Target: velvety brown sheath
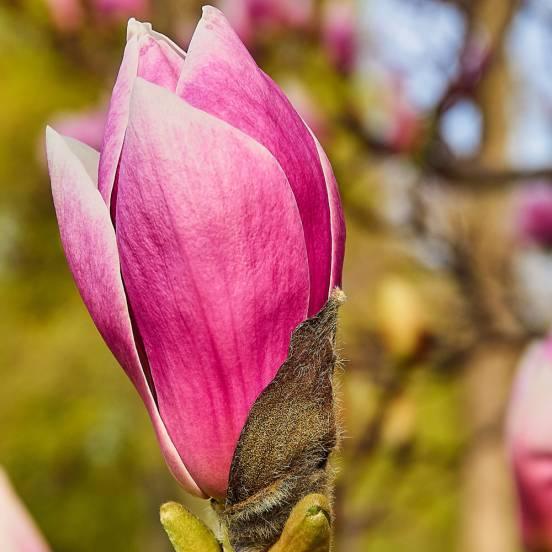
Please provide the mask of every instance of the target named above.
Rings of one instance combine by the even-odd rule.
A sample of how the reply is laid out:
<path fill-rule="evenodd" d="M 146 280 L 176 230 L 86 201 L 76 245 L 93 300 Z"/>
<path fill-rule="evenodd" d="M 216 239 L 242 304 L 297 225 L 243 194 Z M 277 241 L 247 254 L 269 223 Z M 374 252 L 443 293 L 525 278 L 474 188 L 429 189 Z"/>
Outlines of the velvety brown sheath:
<path fill-rule="evenodd" d="M 338 308 L 344 299 L 344 294 L 336 288 L 320 313 L 299 325 L 292 334 L 288 357 L 269 386 L 262 392 L 254 404 L 239 439 L 230 469 L 228 494 L 225 503 L 215 506 L 228 532 L 229 541 L 236 552 L 258 552 L 267 550 L 278 538 L 293 507 L 302 498 L 310 493 L 331 494 L 331 478 L 328 467 L 328 457 L 336 447 L 338 440 L 334 394 L 334 375 L 337 359 L 335 346 Z"/>

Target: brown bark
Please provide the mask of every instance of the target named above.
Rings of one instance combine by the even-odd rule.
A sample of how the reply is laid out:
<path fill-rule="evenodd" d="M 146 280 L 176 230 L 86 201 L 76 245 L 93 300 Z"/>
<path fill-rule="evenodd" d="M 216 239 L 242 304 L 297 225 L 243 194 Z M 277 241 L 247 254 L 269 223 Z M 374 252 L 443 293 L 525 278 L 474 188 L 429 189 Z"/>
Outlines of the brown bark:
<path fill-rule="evenodd" d="M 490 301 L 486 304 L 475 305 L 475 309 L 486 309 L 484 324 L 476 329 L 481 334 L 465 368 L 464 388 L 465 394 L 465 418 L 470 438 L 470 444 L 462 472 L 463 496 L 460 548 L 461 552 L 513 552 L 519 548 L 515 525 L 513 493 L 503 440 L 503 427 L 504 407 L 508 399 L 511 373 L 519 355 L 519 347 L 508 341 L 508 335 L 512 334 L 512 321 L 500 301 Z M 510 87 L 507 62 L 503 48 L 504 37 L 518 5 L 514 0 L 483 0 L 475 5 L 473 24 L 496 45 L 492 64 L 480 82 L 475 96 L 482 113 L 483 127 L 479 162 L 485 166 L 504 166 L 508 124 L 507 113 Z M 471 297 L 490 298 L 497 286 L 497 279 L 507 286 L 507 281 L 492 271 L 488 274 L 479 272 L 474 284 L 480 288 Z M 479 258 L 477 264 L 484 266 L 490 259 Z M 497 225 L 490 215 L 487 226 Z M 498 239 L 494 248 L 504 247 Z M 507 256 L 509 252 L 505 251 L 501 254 Z"/>
<path fill-rule="evenodd" d="M 509 391 L 509 375 L 517 360 L 519 352 L 516 348 L 503 343 L 487 342 L 474 351 L 465 374 L 465 421 L 471 432 L 472 440 L 463 468 L 463 510 L 461 548 L 461 552 L 515 552 L 518 548 L 514 519 L 513 492 L 502 437 L 503 410 Z"/>

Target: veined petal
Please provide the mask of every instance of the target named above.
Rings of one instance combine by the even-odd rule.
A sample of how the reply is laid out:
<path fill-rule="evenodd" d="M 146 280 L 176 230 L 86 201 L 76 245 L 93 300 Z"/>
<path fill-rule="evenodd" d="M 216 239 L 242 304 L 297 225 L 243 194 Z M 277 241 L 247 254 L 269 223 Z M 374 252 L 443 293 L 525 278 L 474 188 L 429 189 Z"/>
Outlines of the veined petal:
<path fill-rule="evenodd" d="M 330 281 L 331 259 L 330 211 L 324 177 L 315 144 L 303 122 L 277 85 L 259 69 L 246 49 L 219 10 L 207 6 L 193 36 L 177 89 L 177 94 L 192 105 L 223 120 L 252 137 L 271 152 L 283 168 L 296 199 L 303 226 L 309 262 L 311 289 L 309 315 L 315 315 L 327 301 Z"/>
<path fill-rule="evenodd" d="M 316 145 L 324 175 L 329 202 L 332 243 L 332 250 L 331 271 L 329 293 L 336 287 L 341 287 L 342 283 L 342 273 L 345 249 L 345 240 L 346 234 L 345 223 L 338 185 L 336 180 L 329 160 L 324 150 L 319 142 L 311 131 L 314 140 Z"/>
<path fill-rule="evenodd" d="M 137 78 L 131 104 L 130 118 L 121 160 L 117 209 L 117 237 L 125 286 L 149 360 L 161 416 L 192 477 L 208 495 L 224 497 L 233 452 L 251 405 L 285 360 L 292 330 L 307 317 L 310 288 L 306 250 L 301 221 L 293 193 L 279 164 L 265 148 L 235 128 L 191 106 L 172 93 Z"/>
<path fill-rule="evenodd" d="M 115 183 L 118 164 L 128 120 L 130 98 L 134 82 L 138 76 L 173 91 L 175 91 L 186 53 L 164 35 L 153 31 L 150 23 L 142 23 L 132 19 L 128 22 L 127 43 L 115 85 L 112 93 L 101 152 L 99 171 L 99 188 L 106 204 L 110 206 Z"/>
<path fill-rule="evenodd" d="M 60 230 L 61 239 L 68 263 L 82 298 L 103 338 L 134 384 L 141 396 L 151 417 L 166 460 L 174 476 L 189 491 L 199 496 L 204 495 L 189 474 L 172 443 L 161 420 L 138 357 L 123 285 L 120 274 L 120 266 L 115 235 L 108 210 L 97 189 L 96 180 L 99 154 L 90 147 L 69 138 L 64 138 L 48 127 L 47 134 L 47 150 L 53 197 Z"/>

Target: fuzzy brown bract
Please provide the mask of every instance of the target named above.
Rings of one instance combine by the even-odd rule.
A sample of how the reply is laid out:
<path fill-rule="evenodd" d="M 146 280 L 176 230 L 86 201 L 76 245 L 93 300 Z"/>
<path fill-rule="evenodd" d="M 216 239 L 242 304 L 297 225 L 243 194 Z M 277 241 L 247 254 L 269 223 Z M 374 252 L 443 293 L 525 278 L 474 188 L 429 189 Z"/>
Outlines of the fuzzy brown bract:
<path fill-rule="evenodd" d="M 335 345 L 338 308 L 344 299 L 344 293 L 336 289 L 320 313 L 299 325 L 293 333 L 287 359 L 272 382 L 261 394 L 253 406 L 240 437 L 231 466 L 228 492 L 225 504 L 218 509 L 228 532 L 229 539 L 236 552 L 255 552 L 267 550 L 277 539 L 294 505 L 303 497 L 311 493 L 330 494 L 329 484 L 328 457 L 337 445 L 338 437 L 335 409 L 333 377 L 337 360 Z"/>

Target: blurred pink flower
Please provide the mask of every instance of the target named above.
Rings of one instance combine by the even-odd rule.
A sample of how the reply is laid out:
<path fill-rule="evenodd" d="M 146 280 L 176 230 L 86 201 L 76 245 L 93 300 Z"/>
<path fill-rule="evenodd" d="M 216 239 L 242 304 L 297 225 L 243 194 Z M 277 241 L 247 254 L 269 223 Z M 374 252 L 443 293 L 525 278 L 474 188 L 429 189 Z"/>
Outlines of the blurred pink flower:
<path fill-rule="evenodd" d="M 414 149 L 423 129 L 421 117 L 411 104 L 405 93 L 403 80 L 401 74 L 390 74 L 387 94 L 384 99 L 386 106 L 386 123 L 384 126 L 384 141 L 392 150 L 398 153 L 403 153 L 408 152 Z"/>
<path fill-rule="evenodd" d="M 102 108 L 71 113 L 66 113 L 58 115 L 52 122 L 53 126 L 62 134 L 80 141 L 95 149 L 100 149 L 103 137 L 107 113 L 107 106 Z"/>
<path fill-rule="evenodd" d="M 56 27 L 63 32 L 74 32 L 81 28 L 85 21 L 85 6 L 89 6 L 92 14 L 103 20 L 126 20 L 129 16 L 140 17 L 145 17 L 149 14 L 150 8 L 150 0 L 45 0 L 53 22 Z"/>
<path fill-rule="evenodd" d="M 97 15 L 114 19 L 120 19 L 124 20 L 130 17 L 145 17 L 149 14 L 150 8 L 150 0 L 92 0 L 92 5 Z"/>
<path fill-rule="evenodd" d="M 12 487 L 5 472 L 0 468 L 0 550 L 3 552 L 48 552 L 49 548 L 39 531 Z"/>
<path fill-rule="evenodd" d="M 299 80 L 291 80 L 283 85 L 283 90 L 295 109 L 307 125 L 322 142 L 326 139 L 328 132 L 328 124 L 321 110 L 318 108 L 309 92 Z"/>
<path fill-rule="evenodd" d="M 344 225 L 337 186 L 328 160 L 321 147 L 276 84 L 259 69 L 220 11 L 206 6 L 186 56 L 179 47 L 147 25 L 130 20 L 127 45 L 111 101 L 101 153 L 48 129 L 47 148 L 53 194 L 64 250 L 81 295 L 103 337 L 135 385 L 147 407 L 171 471 L 187 490 L 201 496 L 225 496 L 232 455 L 252 404 L 286 359 L 292 329 L 322 308 L 333 288 L 340 284 L 344 249 Z"/>
<path fill-rule="evenodd" d="M 529 550 L 552 551 L 552 450 L 552 339 L 547 340 L 535 343 L 527 350 L 520 363 L 510 400 L 507 422 L 507 443 L 518 495 L 520 523 L 524 544 Z"/>
<path fill-rule="evenodd" d="M 83 21 L 84 15 L 83 7 L 80 0 L 45 0 L 51 18 L 56 28 L 63 32 L 72 32 L 78 29 L 81 25 Z"/>
<path fill-rule="evenodd" d="M 519 237 L 524 241 L 531 242 L 544 246 L 552 246 L 552 186 L 542 182 L 536 182 L 536 183 L 524 186 L 518 193 L 515 201 L 516 225 Z"/>
<path fill-rule="evenodd" d="M 350 72 L 353 68 L 356 59 L 358 47 L 357 24 L 358 15 L 353 2 L 348 0 L 331 0 L 324 5 L 322 24 L 322 30 L 323 42 L 330 59 L 337 69 L 345 73 Z"/>
<path fill-rule="evenodd" d="M 314 0 L 221 0 L 219 4 L 221 9 L 234 29 L 245 43 L 251 42 L 256 34 L 270 28 L 280 27 L 301 28 L 307 27 L 310 23 L 314 14 Z"/>
<path fill-rule="evenodd" d="M 421 126 L 421 122 L 418 114 L 407 104 L 400 101 L 395 104 L 392 116 L 392 120 L 386 140 L 386 141 L 394 151 L 401 153 L 411 151 L 415 144 L 420 134 Z"/>

